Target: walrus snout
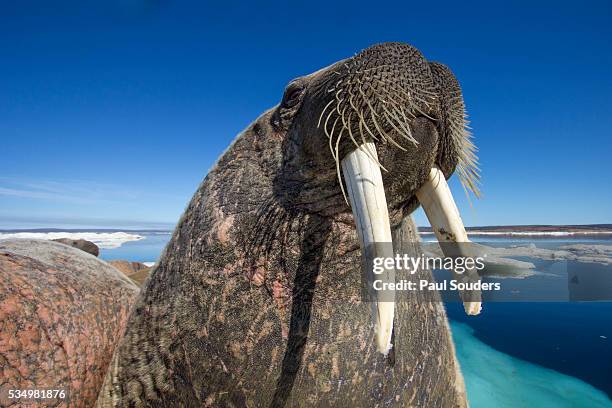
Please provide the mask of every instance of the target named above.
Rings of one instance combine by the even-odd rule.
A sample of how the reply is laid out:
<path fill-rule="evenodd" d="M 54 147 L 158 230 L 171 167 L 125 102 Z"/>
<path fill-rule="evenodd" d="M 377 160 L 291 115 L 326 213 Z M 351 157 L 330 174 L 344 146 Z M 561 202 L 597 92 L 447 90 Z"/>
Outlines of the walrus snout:
<path fill-rule="evenodd" d="M 450 159 L 453 163 L 448 164 L 440 153 L 448 149 L 448 143 L 460 142 L 459 147 L 466 149 L 465 139 L 469 138 L 461 124 L 461 135 L 454 135 L 459 129 L 448 129 L 443 117 L 458 113 L 441 112 L 452 99 L 442 94 L 442 81 L 436 81 L 428 64 L 418 50 L 408 45 L 399 43 L 388 43 L 370 47 L 345 64 L 346 72 L 344 81 L 338 81 L 335 107 L 325 118 L 324 130 L 329 139 L 331 152 L 337 164 L 338 175 L 343 174 L 343 180 L 355 220 L 365 265 L 371 265 L 373 259 L 393 257 L 392 246 L 383 244 L 391 242 L 391 226 L 386 189 L 390 194 L 394 204 L 407 202 L 416 197 L 424 209 L 440 242 L 457 244 L 453 250 L 446 243 L 443 247 L 445 255 L 454 257 L 471 255 L 461 243 L 469 242 L 464 226 L 443 173 L 438 166 L 439 160 L 451 174 L 462 155 Z M 394 296 L 386 293 L 383 300 L 381 292 L 374 292 L 373 313 L 378 351 L 386 354 L 391 347 L 394 313 Z M 379 279 L 389 282 L 395 282 L 395 270 L 386 267 L 382 276 L 376 276 L 370 271 L 366 271 L 369 282 Z M 339 147 L 345 133 L 356 148 L 341 158 Z M 478 314 L 482 308 L 479 299 L 466 300 L 465 309 L 468 314 Z M 401 176 L 412 183 L 393 189 L 385 185 L 382 172 L 388 173 L 386 180 L 392 184 Z M 437 124 L 436 130 L 419 128 L 415 123 L 420 117 Z M 330 132 L 328 125 L 332 116 L 337 116 Z M 377 146 L 384 152 L 380 161 Z M 426 150 L 419 153 L 419 145 L 424 145 Z M 388 154 L 390 149 L 395 149 L 397 154 Z M 343 125 L 336 131 L 338 120 Z"/>

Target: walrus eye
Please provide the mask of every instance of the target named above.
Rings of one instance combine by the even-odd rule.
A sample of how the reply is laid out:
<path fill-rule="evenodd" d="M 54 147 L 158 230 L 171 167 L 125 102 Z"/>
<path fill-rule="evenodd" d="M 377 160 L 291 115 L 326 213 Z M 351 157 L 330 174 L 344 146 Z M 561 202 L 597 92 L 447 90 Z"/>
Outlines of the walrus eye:
<path fill-rule="evenodd" d="M 299 101 L 304 89 L 300 87 L 292 89 L 291 89 L 287 91 L 285 99 L 283 103 L 285 107 L 290 108 L 295 106 Z"/>

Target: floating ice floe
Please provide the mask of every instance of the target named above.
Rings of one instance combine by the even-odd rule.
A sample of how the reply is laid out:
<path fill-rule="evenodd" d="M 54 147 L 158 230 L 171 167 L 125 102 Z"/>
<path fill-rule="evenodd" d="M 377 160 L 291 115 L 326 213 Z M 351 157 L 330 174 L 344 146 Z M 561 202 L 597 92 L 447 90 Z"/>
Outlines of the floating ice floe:
<path fill-rule="evenodd" d="M 506 248 L 487 248 L 490 254 L 501 257 L 518 256 L 557 261 L 575 261 L 585 263 L 595 263 L 605 265 L 612 265 L 612 245 L 590 244 L 574 244 L 561 246 L 557 249 L 538 248 L 534 243 L 524 246 L 516 245 L 512 245 Z"/>
<path fill-rule="evenodd" d="M 19 232 L 15 233 L 0 233 L 0 240 L 7 239 L 35 239 L 50 240 L 62 238 L 75 239 L 82 239 L 93 242 L 100 248 L 107 249 L 111 249 L 118 248 L 126 242 L 135 241 L 145 239 L 145 237 L 140 235 L 122 232 Z"/>
<path fill-rule="evenodd" d="M 481 277 L 485 277 L 503 279 L 507 278 L 518 279 L 523 279 L 532 276 L 536 274 L 535 267 L 533 263 L 515 259 L 509 258 L 507 256 L 515 255 L 512 253 L 504 252 L 505 248 L 495 248 L 476 243 L 469 243 L 470 249 L 474 252 L 473 257 L 484 257 L 485 269 L 478 272 Z M 431 257 L 443 257 L 441 250 L 438 243 L 423 243 L 423 253 Z"/>
<path fill-rule="evenodd" d="M 525 278 L 536 274 L 534 263 L 512 258 L 519 257 L 555 261 L 571 261 L 612 266 L 612 245 L 594 244 L 573 244 L 563 245 L 556 249 L 539 248 L 533 243 L 522 245 L 510 245 L 506 247 L 492 247 L 477 243 L 470 243 L 471 247 L 474 251 L 476 256 L 485 256 L 486 269 L 480 272 L 481 276 L 500 278 Z M 427 255 L 441 256 L 441 251 L 436 243 L 423 243 L 423 249 Z"/>

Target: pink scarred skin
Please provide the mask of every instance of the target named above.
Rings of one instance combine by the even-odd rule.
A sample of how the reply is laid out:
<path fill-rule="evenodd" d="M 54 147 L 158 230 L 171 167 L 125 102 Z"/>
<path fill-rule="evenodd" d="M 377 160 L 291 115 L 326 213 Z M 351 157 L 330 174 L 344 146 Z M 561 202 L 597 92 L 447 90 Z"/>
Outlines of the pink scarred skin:
<path fill-rule="evenodd" d="M 37 406 L 89 407 L 94 404 L 116 345 L 123 333 L 129 313 L 139 291 L 138 287 L 110 265 L 83 251 L 55 242 L 32 240 L 0 241 L 0 407 Z M 8 399 L 9 389 L 64 389 L 67 396 L 65 400 L 55 399 L 32 401 Z"/>

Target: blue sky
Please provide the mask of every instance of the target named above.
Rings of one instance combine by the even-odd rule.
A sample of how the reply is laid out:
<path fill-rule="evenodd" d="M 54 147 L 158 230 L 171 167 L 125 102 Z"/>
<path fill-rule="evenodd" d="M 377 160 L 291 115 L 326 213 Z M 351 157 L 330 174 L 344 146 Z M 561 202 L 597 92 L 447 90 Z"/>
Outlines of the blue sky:
<path fill-rule="evenodd" d="M 469 206 L 457 182 L 451 184 L 467 225 L 612 223 L 612 190 L 610 180 L 612 160 L 612 2 L 513 2 L 450 2 L 296 2 L 233 4 L 226 2 L 109 1 L 101 2 L 31 2 L 0 2 L 0 228 L 49 226 L 152 227 L 174 224 L 201 180 L 235 135 L 266 109 L 278 103 L 287 81 L 349 56 L 376 42 L 403 41 L 418 47 L 428 59 L 449 64 L 461 82 L 481 159 L 484 197 Z M 417 223 L 428 224 L 419 212 Z"/>

